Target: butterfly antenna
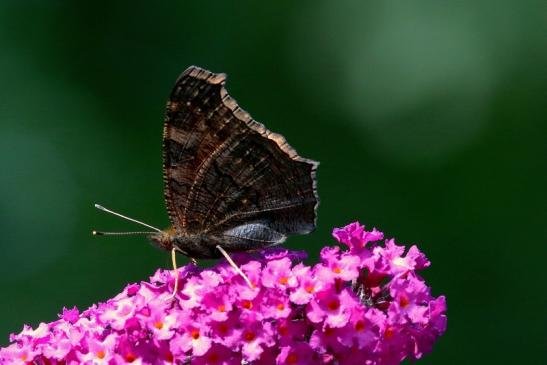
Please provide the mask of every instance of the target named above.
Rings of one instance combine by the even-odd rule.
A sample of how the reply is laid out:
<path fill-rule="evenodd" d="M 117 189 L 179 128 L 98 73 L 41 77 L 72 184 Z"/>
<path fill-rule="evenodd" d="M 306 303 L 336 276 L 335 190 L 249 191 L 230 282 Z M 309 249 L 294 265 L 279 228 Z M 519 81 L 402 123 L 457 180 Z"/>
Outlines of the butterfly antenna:
<path fill-rule="evenodd" d="M 100 235 L 111 236 L 130 235 L 137 235 L 152 234 L 156 232 L 152 231 L 144 231 L 124 232 L 106 232 L 93 230 L 92 233 L 93 235 L 102 236 Z"/>
<path fill-rule="evenodd" d="M 161 232 L 161 230 L 153 226 L 149 225 L 145 223 L 129 217 L 125 216 L 121 214 L 108 209 L 98 204 L 94 204 L 95 208 L 117 216 L 121 218 L 125 219 L 152 229 L 157 232 Z M 107 232 L 102 232 L 105 233 L 109 233 Z M 122 233 L 126 233 L 124 232 L 119 232 Z M 139 234 L 141 233 L 136 233 Z"/>

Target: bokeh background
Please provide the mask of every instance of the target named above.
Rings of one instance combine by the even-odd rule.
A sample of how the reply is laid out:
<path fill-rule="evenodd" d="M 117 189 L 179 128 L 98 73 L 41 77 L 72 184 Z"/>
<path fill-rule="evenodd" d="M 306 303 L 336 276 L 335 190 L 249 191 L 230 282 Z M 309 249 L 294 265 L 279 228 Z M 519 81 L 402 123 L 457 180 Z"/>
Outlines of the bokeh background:
<path fill-rule="evenodd" d="M 130 230 L 139 227 L 93 209 L 95 201 L 159 227 L 168 225 L 162 192 L 161 149 L 162 121 L 166 99 L 179 73 L 192 64 L 229 74 L 227 88 L 243 108 L 274 131 L 284 134 L 301 155 L 321 161 L 318 177 L 321 200 L 318 231 L 308 236 L 289 239 L 287 247 L 308 250 L 313 260 L 321 246 L 331 242 L 330 229 L 358 219 L 369 227 L 375 226 L 406 244 L 418 244 L 434 263 L 424 274 L 436 295 L 446 294 L 449 308 L 449 330 L 421 364 L 545 363 L 547 312 L 545 276 L 547 184 L 546 111 L 547 81 L 546 2 L 476 1 L 441 2 L 430 0 L 409 2 L 329 1 L 129 1 L 5 1 L 0 2 L 0 273 L 0 344 L 7 345 L 9 333 L 20 331 L 22 325 L 54 320 L 63 306 L 85 307 L 118 293 L 126 283 L 145 279 L 159 267 L 170 267 L 168 254 L 152 247 L 143 237 L 111 238 L 91 237 L 91 229 Z"/>

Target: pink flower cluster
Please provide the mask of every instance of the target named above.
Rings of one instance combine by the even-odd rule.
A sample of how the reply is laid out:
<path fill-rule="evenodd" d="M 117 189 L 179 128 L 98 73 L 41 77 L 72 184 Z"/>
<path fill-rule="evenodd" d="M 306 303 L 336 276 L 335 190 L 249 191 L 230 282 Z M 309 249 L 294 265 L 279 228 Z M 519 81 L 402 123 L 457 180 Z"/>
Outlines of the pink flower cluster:
<path fill-rule="evenodd" d="M 179 290 L 174 300 L 169 299 L 175 283 L 173 272 L 159 269 L 149 282 L 128 285 L 122 293 L 81 313 L 76 309 L 64 309 L 58 321 L 42 323 L 35 329 L 25 326 L 22 332 L 10 337 L 12 344 L 0 350 L 0 364 L 223 364 L 397 364 L 406 358 L 415 359 L 430 351 L 433 343 L 446 329 L 445 297 L 433 298 L 423 279 L 415 272 L 431 264 L 415 245 L 407 251 L 390 240 L 381 245 L 383 234 L 377 230 L 367 231 L 358 222 L 333 231 L 334 238 L 349 248 L 326 247 L 322 250 L 320 263 L 312 267 L 300 263 L 303 254 L 279 250 L 265 250 L 260 253 L 235 255 L 235 260 L 254 284 L 253 289 L 224 261 L 206 270 L 189 264 L 179 270 Z"/>

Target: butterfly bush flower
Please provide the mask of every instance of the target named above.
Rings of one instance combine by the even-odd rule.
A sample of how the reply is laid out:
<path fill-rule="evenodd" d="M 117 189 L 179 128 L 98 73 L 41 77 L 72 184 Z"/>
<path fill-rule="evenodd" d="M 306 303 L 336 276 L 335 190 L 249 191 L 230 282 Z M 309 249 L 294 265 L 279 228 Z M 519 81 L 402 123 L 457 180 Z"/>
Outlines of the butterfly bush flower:
<path fill-rule="evenodd" d="M 189 265 L 179 269 L 179 289 L 174 298 L 170 298 L 175 282 L 174 271 L 158 270 L 148 281 L 129 285 L 119 294 L 106 302 L 95 305 L 81 313 L 75 308 L 63 310 L 57 321 L 41 324 L 35 329 L 25 326 L 21 332 L 10 336 L 10 345 L 0 350 L 0 364 L 222 364 L 365 364 L 370 365 L 397 364 L 406 359 L 418 359 L 431 350 L 433 344 L 446 328 L 446 304 L 444 296 L 432 297 L 430 289 L 417 272 L 431 264 L 415 245 L 407 250 L 391 239 L 383 242 L 383 233 L 376 230 L 368 231 L 357 222 L 334 230 L 333 237 L 347 248 L 326 247 L 321 251 L 320 262 L 311 267 L 300 262 L 304 257 L 303 253 L 272 249 L 250 254 L 235 254 L 234 259 L 254 285 L 253 289 L 225 262 L 219 262 L 215 267 L 204 269 Z"/>

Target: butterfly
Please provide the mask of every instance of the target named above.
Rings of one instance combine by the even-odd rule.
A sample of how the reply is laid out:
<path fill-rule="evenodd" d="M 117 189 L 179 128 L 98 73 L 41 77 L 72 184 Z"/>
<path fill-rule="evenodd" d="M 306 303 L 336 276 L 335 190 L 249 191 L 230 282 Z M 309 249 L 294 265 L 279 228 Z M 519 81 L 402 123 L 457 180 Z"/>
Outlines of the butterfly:
<path fill-rule="evenodd" d="M 279 245 L 290 235 L 311 233 L 315 228 L 319 199 L 317 191 L 316 174 L 318 162 L 300 157 L 282 135 L 270 132 L 263 124 L 257 122 L 230 97 L 225 87 L 226 75 L 214 73 L 192 65 L 183 72 L 177 80 L 167 103 L 163 133 L 163 161 L 164 195 L 171 226 L 163 231 L 97 205 L 101 209 L 154 229 L 149 237 L 159 247 L 173 252 L 177 251 L 192 259 L 207 259 L 220 257 L 226 252 L 250 251 Z M 93 232 L 100 235 L 106 232 Z"/>

